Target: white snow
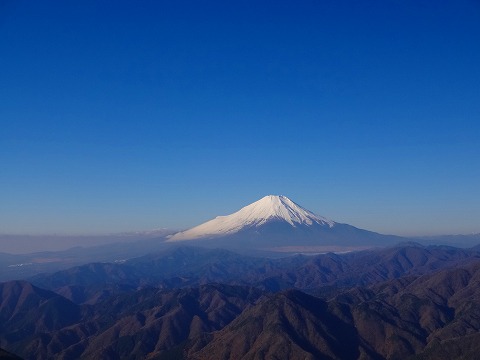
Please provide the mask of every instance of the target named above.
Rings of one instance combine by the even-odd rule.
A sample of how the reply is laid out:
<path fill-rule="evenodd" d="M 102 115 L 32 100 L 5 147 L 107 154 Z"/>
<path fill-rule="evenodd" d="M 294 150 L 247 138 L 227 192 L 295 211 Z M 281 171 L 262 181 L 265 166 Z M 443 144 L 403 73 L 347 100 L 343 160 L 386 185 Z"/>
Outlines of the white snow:
<path fill-rule="evenodd" d="M 315 214 L 305 209 L 284 196 L 269 195 L 253 203 L 230 215 L 218 217 L 188 230 L 177 233 L 168 237 L 168 241 L 192 240 L 201 238 L 222 236 L 235 233 L 246 227 L 259 226 L 271 220 L 278 220 L 287 222 L 293 227 L 300 225 L 310 226 L 316 224 L 331 227 L 335 226 L 335 222 Z"/>

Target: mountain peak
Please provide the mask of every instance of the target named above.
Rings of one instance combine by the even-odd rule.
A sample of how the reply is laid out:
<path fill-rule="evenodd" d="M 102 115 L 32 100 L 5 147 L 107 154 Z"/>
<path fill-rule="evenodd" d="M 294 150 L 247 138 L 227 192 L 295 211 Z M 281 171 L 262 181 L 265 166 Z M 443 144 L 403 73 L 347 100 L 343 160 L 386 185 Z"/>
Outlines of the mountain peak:
<path fill-rule="evenodd" d="M 241 215 L 258 225 L 272 219 L 279 220 L 284 220 L 294 227 L 297 224 L 302 224 L 311 225 L 316 222 L 317 223 L 333 225 L 333 222 L 322 217 L 318 216 L 302 207 L 291 200 L 287 197 L 282 195 L 268 195 L 253 203 L 243 208 L 235 214 Z"/>
<path fill-rule="evenodd" d="M 230 215 L 224 216 L 219 216 L 214 219 L 190 229 L 170 236 L 168 241 L 190 240 L 204 238 L 215 237 L 233 234 L 247 228 L 258 227 L 268 222 L 275 221 L 285 222 L 294 227 L 301 226 L 310 226 L 315 224 L 325 226 L 332 227 L 336 224 L 332 221 L 317 215 L 307 210 L 294 202 L 287 197 L 282 195 L 268 195 Z"/>

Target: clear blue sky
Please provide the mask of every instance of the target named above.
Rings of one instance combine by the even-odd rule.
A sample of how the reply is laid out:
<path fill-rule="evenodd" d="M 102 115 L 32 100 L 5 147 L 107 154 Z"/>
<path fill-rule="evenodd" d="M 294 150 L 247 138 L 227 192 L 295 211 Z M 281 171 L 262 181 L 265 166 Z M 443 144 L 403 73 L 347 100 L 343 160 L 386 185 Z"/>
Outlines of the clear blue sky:
<path fill-rule="evenodd" d="M 192 226 L 218 215 L 228 214 L 268 194 L 282 194 L 320 215 L 370 230 L 398 234 L 480 233 L 480 2 L 476 0 L 278 1 L 40 1 L 0 0 L 0 234 L 99 233 L 148 229 L 159 227 L 180 228 Z"/>

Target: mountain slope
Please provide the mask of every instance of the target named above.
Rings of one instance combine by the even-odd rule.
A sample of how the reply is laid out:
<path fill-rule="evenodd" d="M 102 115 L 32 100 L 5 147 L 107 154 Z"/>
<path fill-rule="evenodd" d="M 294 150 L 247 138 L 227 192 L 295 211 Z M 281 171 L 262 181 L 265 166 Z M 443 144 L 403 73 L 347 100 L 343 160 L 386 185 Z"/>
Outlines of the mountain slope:
<path fill-rule="evenodd" d="M 58 295 L 52 292 L 36 287 L 25 281 L 10 281 L 12 282 L 0 283 L 0 346 L 16 354 L 25 355 L 25 341 L 30 346 L 36 347 L 37 345 L 31 343 L 32 339 L 38 336 L 38 334 L 54 332 L 71 325 L 78 323 L 84 315 L 82 311 L 81 307 Z M 39 353 L 37 358 L 47 358 L 46 353 Z"/>
<path fill-rule="evenodd" d="M 273 295 L 251 308 L 245 311 L 229 325 L 222 330 L 214 334 L 211 342 L 204 348 L 197 352 L 190 355 L 191 359 L 261 359 L 259 358 L 300 360 L 309 359 L 354 359 L 359 357 L 362 346 L 359 342 L 357 334 L 349 319 L 345 320 L 344 309 L 334 304 L 332 308 L 324 301 L 294 290 Z M 369 352 L 369 349 L 362 349 L 362 352 Z"/>
<path fill-rule="evenodd" d="M 198 360 L 209 359 L 238 359 L 245 360 L 262 358 L 283 359 L 422 359 L 478 359 L 478 341 L 480 337 L 480 262 L 476 261 L 460 268 L 451 268 L 420 276 L 412 276 L 388 281 L 365 288 L 352 288 L 326 301 L 292 290 L 265 297 L 254 306 L 247 309 L 237 318 L 221 330 L 212 334 L 212 339 L 205 345 L 194 343 L 189 347 L 189 358 Z"/>
<path fill-rule="evenodd" d="M 92 359 L 129 358 L 144 359 L 148 357 L 162 358 L 172 352 L 177 353 L 175 348 L 187 340 L 222 328 L 234 319 L 247 307 L 253 304 L 263 294 L 260 290 L 249 287 L 239 287 L 216 284 L 187 289 L 163 290 L 148 288 L 115 296 L 94 306 L 76 306 L 65 299 L 48 291 L 39 290 L 24 281 L 2 284 L 1 305 L 4 310 L 0 319 L 0 346 L 29 359 Z M 47 305 L 53 306 L 55 311 L 49 310 Z"/>
<path fill-rule="evenodd" d="M 233 214 L 226 216 L 219 216 L 214 219 L 190 229 L 170 236 L 168 241 L 173 241 L 190 240 L 230 235 L 251 227 L 258 227 L 272 221 L 285 222 L 294 227 L 301 225 L 311 226 L 315 224 L 322 226 L 332 227 L 336 224 L 332 221 L 316 215 L 300 206 L 284 196 L 279 196 L 269 195 L 245 207 Z"/>
<path fill-rule="evenodd" d="M 230 215 L 218 217 L 192 228 L 167 237 L 167 242 L 196 241 L 205 246 L 219 246 L 233 248 L 273 250 L 285 250 L 286 247 L 334 245 L 340 247 L 355 246 L 389 245 L 405 240 L 399 237 L 380 234 L 357 228 L 351 225 L 338 223 L 313 213 L 284 196 L 269 195 L 249 205 Z M 313 251 L 319 251 L 318 247 Z"/>

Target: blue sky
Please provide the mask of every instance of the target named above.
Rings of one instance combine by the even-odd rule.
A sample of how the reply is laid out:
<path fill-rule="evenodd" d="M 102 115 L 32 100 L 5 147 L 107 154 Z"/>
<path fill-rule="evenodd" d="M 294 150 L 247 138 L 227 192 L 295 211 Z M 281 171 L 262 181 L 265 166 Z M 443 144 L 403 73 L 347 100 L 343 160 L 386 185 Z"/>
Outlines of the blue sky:
<path fill-rule="evenodd" d="M 282 194 L 322 216 L 371 230 L 397 234 L 436 234 L 480 232 L 480 2 L 473 0 L 443 1 L 384 0 L 374 1 L 145 1 L 4 1 L 0 3 L 0 233 L 25 234 L 71 233 L 82 234 L 142 230 L 160 227 L 184 228 L 236 210 L 268 194 Z"/>

